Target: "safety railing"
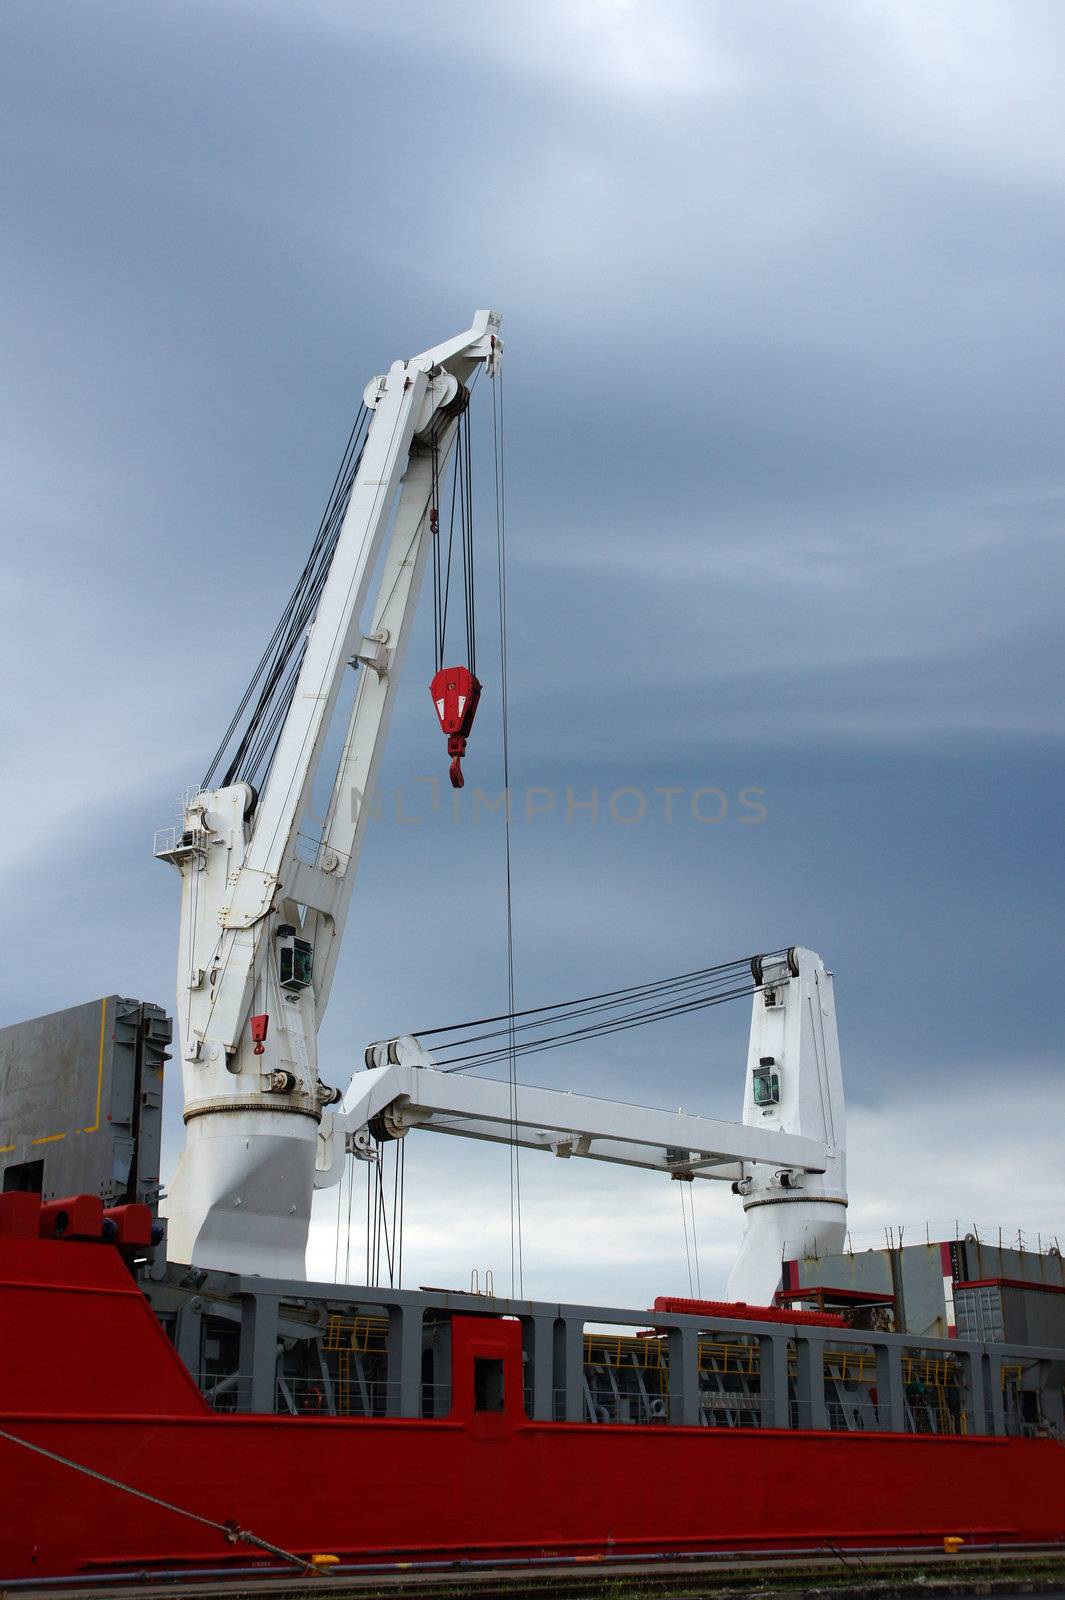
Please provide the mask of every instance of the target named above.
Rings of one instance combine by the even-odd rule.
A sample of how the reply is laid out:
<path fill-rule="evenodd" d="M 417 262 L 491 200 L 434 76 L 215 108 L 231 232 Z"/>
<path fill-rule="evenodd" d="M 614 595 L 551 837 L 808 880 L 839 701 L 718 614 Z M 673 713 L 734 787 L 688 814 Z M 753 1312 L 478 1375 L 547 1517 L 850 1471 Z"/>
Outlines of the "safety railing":
<path fill-rule="evenodd" d="M 350 858 L 346 853 L 337 850 L 319 837 L 299 831 L 296 836 L 293 849 L 296 859 L 307 866 L 325 871 L 342 874 L 346 871 Z"/>
<path fill-rule="evenodd" d="M 362 1315 L 347 1317 L 336 1314 L 329 1317 L 322 1349 L 331 1352 L 384 1353 L 387 1349 L 388 1325 L 387 1318 Z"/>
<path fill-rule="evenodd" d="M 323 1376 L 297 1376 L 279 1374 L 276 1381 L 278 1413 L 305 1416 L 362 1417 L 383 1417 L 396 1414 L 400 1385 L 386 1379 L 372 1378 L 353 1383 L 346 1394 Z M 422 1383 L 421 1387 L 422 1415 L 426 1417 L 446 1415 L 451 1408 L 451 1385 Z"/>

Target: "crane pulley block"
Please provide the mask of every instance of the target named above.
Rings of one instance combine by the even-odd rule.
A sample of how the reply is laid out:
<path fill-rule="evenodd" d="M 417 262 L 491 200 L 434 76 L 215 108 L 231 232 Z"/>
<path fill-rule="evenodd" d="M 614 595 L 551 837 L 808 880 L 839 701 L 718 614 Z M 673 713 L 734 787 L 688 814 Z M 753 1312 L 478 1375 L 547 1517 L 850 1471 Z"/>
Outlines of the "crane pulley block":
<path fill-rule="evenodd" d="M 459 666 L 443 668 L 435 674 L 431 682 L 430 691 L 442 730 L 448 737 L 448 753 L 452 758 L 450 769 L 450 780 L 454 788 L 461 788 L 465 784 L 460 762 L 466 751 L 466 743 L 472 727 L 481 693 L 481 684 L 468 667 Z"/>

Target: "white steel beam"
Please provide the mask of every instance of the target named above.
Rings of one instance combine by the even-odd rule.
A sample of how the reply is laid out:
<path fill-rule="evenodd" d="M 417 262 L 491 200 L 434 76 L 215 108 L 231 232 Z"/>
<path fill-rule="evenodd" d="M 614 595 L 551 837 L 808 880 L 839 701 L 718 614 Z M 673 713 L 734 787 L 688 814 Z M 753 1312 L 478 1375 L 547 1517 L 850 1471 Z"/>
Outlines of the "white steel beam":
<path fill-rule="evenodd" d="M 413 1128 L 522 1145 L 565 1156 L 577 1156 L 691 1176 L 732 1180 L 740 1175 L 743 1161 L 817 1175 L 826 1170 L 825 1144 L 801 1136 L 712 1119 L 680 1111 L 673 1112 L 520 1084 L 515 1093 L 508 1082 L 408 1065 L 388 1065 L 357 1073 L 334 1124 L 356 1132 L 380 1116 L 386 1131 L 400 1137 Z"/>

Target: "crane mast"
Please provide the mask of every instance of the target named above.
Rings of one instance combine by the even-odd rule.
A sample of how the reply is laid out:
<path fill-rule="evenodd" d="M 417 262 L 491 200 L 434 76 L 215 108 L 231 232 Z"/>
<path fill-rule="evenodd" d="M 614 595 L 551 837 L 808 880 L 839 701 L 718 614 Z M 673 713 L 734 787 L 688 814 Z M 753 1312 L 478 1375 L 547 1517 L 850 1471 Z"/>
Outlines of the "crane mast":
<path fill-rule="evenodd" d="M 728 1280 L 727 1298 L 758 1305 L 771 1303 L 780 1282 L 782 1260 L 839 1253 L 845 1245 L 847 1204 L 845 1105 L 832 976 L 817 953 L 794 947 L 778 958 L 756 958 L 752 965 L 758 989 L 753 998 L 743 1110 L 743 1125 L 781 1138 L 790 1135 L 817 1140 L 822 1151 L 821 1171 L 800 1173 L 785 1162 L 761 1163 L 745 1161 L 733 1191 L 741 1198 L 745 1214 L 745 1232 Z"/>
<path fill-rule="evenodd" d="M 372 380 L 363 396 L 372 416 L 346 512 L 263 793 L 238 782 L 190 796 L 180 827 L 155 850 L 181 874 L 181 917 L 177 984 L 186 1142 L 168 1194 L 169 1251 L 174 1260 L 302 1277 L 322 1108 L 340 1097 L 319 1078 L 316 1036 L 330 993 L 376 775 L 431 537 L 428 524 L 434 465 L 447 460 L 477 367 L 495 374 L 501 354 L 498 313 L 480 310 L 467 331 Z M 345 673 L 357 665 L 360 677 L 324 826 L 309 838 L 303 827 Z M 382 569 L 367 631 L 362 623 L 378 563 Z"/>

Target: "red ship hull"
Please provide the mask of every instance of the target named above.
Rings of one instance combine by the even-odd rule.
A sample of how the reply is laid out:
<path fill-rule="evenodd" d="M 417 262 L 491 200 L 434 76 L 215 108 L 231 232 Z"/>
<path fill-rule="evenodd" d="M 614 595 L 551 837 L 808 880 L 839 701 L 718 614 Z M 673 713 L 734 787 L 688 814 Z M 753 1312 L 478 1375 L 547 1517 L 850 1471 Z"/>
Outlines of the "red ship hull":
<path fill-rule="evenodd" d="M 529 1422 L 521 1411 L 519 1324 L 496 1318 L 456 1317 L 453 1323 L 453 1413 L 444 1420 L 383 1420 L 215 1414 L 206 1406 L 115 1249 L 22 1237 L 0 1237 L 0 1580 L 146 1569 L 245 1567 L 271 1558 L 228 1539 L 218 1525 L 232 1523 L 300 1557 L 325 1552 L 350 1562 L 816 1547 L 825 1544 L 891 1547 L 937 1542 L 950 1534 L 981 1543 L 1065 1541 L 1065 1447 L 1053 1440 Z M 500 1414 L 474 1411 L 473 1362 L 480 1355 L 504 1360 L 506 1406 Z M 140 1495 L 74 1469 L 72 1462 L 118 1481 Z"/>

